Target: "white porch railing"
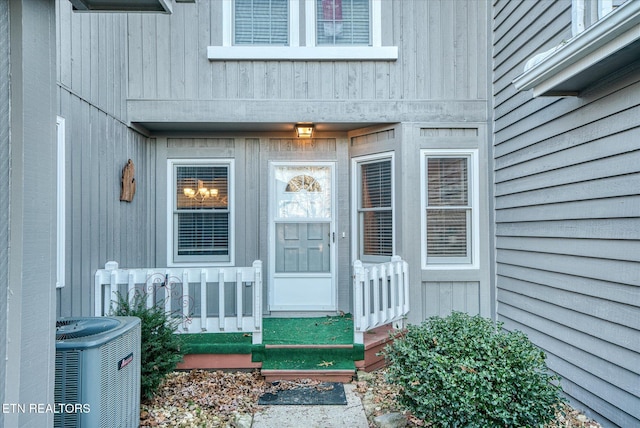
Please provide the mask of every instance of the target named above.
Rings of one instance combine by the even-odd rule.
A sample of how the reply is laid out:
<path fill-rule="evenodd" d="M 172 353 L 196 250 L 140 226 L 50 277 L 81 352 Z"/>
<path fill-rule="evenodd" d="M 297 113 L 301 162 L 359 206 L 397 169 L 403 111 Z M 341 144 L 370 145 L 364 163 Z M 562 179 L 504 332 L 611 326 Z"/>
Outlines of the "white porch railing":
<path fill-rule="evenodd" d="M 252 333 L 253 344 L 262 344 L 262 261 L 255 261 L 251 267 L 205 268 L 157 268 L 119 269 L 117 262 L 108 262 L 104 268 L 97 271 L 95 277 L 95 316 L 104 316 L 110 313 L 112 303 L 117 300 L 118 294 L 131 296 L 137 291 L 146 293 L 147 306 L 162 305 L 167 311 L 183 319 L 176 333 L 227 332 L 243 332 Z"/>
<path fill-rule="evenodd" d="M 354 324 L 354 343 L 364 344 L 364 333 L 369 330 L 390 323 L 402 321 L 409 310 L 409 295 L 408 264 L 398 256 L 393 256 L 390 262 L 366 266 L 359 260 L 355 261 L 353 266 Z"/>

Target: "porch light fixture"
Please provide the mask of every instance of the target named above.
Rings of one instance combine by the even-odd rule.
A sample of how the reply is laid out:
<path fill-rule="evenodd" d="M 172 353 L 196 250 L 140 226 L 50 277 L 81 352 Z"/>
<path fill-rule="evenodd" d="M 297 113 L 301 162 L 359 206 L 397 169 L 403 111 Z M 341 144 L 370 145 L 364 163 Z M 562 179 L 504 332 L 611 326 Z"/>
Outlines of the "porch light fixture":
<path fill-rule="evenodd" d="M 314 130 L 313 124 L 297 124 L 295 125 L 296 133 L 298 138 L 311 138 L 313 133 L 313 128 Z"/>
<path fill-rule="evenodd" d="M 209 189 L 204 186 L 204 182 L 201 180 L 197 180 L 197 190 L 192 188 L 187 187 L 183 189 L 184 195 L 189 198 L 201 202 L 212 197 L 218 197 L 218 189 L 214 188 Z"/>

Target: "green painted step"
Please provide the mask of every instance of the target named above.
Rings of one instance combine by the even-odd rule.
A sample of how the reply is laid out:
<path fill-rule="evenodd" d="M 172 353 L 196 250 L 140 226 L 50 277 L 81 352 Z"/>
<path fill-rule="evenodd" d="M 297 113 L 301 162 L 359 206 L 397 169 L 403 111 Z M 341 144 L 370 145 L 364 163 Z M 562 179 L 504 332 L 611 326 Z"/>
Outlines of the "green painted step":
<path fill-rule="evenodd" d="M 262 362 L 263 370 L 355 370 L 354 361 L 364 359 L 364 345 L 353 345 L 353 321 L 351 315 L 346 314 L 342 316 L 335 316 L 304 318 L 263 318 L 263 345 L 253 345 L 251 335 L 242 333 L 207 333 L 182 335 L 183 349 L 187 354 L 251 354 L 253 362 Z"/>
<path fill-rule="evenodd" d="M 355 370 L 354 353 L 358 353 L 352 348 L 266 348 L 261 352 L 254 352 L 252 355 L 252 361 L 262 361 L 262 370 Z"/>
<path fill-rule="evenodd" d="M 250 334 L 238 333 L 198 333 L 196 334 L 186 334 L 180 335 L 182 342 L 182 348 L 185 354 L 251 354 L 253 350 L 252 337 Z"/>
<path fill-rule="evenodd" d="M 355 360 L 360 360 L 364 358 L 364 346 L 353 344 L 353 320 L 350 314 L 335 316 L 304 318 L 263 318 L 263 349 L 254 349 L 252 356 L 252 361 L 262 361 L 262 370 L 355 370 Z"/>
<path fill-rule="evenodd" d="M 263 344 L 311 344 L 315 345 L 324 344 L 336 345 L 341 344 L 353 344 L 353 319 L 349 313 L 342 316 L 334 316 L 306 318 L 263 318 Z"/>

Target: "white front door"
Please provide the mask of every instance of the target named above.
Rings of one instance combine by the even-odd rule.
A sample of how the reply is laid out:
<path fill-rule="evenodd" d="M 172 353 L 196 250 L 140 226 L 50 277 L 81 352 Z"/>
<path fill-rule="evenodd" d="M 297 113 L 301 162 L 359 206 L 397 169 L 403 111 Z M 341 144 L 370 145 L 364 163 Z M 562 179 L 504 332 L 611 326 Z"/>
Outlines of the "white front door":
<path fill-rule="evenodd" d="M 276 311 L 287 310 L 331 311 L 336 309 L 334 228 L 335 216 L 333 184 L 334 180 L 334 163 L 271 163 L 270 180 L 270 217 L 269 221 L 270 251 L 270 287 L 269 300 L 270 310 Z"/>

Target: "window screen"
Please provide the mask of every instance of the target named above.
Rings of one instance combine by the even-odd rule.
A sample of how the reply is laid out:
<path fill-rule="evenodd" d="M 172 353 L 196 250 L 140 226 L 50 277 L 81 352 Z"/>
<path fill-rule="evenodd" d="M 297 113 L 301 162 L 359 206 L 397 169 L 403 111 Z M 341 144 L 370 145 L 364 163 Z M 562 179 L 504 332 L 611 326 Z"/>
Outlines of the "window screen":
<path fill-rule="evenodd" d="M 317 45 L 370 45 L 370 0 L 316 0 L 316 23 Z"/>
<path fill-rule="evenodd" d="M 359 220 L 360 244 L 360 257 L 365 260 L 370 256 L 391 256 L 393 251 L 392 179 L 391 160 L 386 160 L 360 164 L 360 189 Z"/>
<path fill-rule="evenodd" d="M 288 45 L 289 24 L 288 17 L 289 13 L 288 6 L 289 0 L 234 0 L 234 45 Z"/>
<path fill-rule="evenodd" d="M 197 261 L 229 261 L 229 221 L 230 217 L 229 200 L 229 165 L 175 165 L 174 252 L 174 261 L 178 262 Z"/>
<path fill-rule="evenodd" d="M 471 211 L 469 189 L 469 157 L 427 157 L 427 190 L 426 225 L 427 263 L 471 263 L 470 249 Z"/>

